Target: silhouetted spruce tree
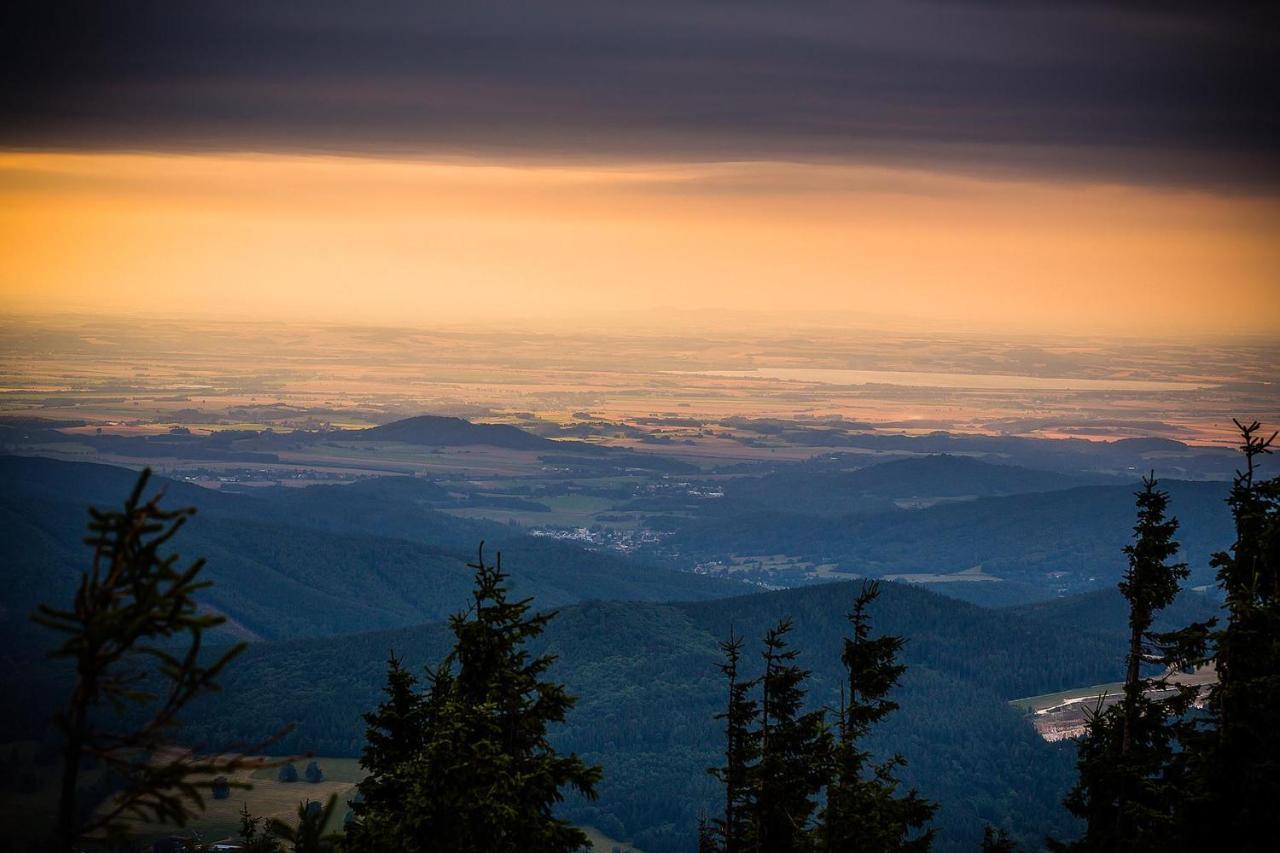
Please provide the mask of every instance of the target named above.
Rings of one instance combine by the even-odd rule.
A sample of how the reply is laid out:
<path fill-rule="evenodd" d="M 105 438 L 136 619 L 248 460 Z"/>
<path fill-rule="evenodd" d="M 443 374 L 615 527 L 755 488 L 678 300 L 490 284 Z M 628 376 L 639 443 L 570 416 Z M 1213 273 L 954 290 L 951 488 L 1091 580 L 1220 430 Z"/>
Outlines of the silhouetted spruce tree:
<path fill-rule="evenodd" d="M 401 788 L 402 805 L 394 814 L 367 807 L 352 838 L 351 850 L 450 851 L 572 851 L 588 844 L 585 834 L 551 813 L 567 786 L 592 799 L 601 770 L 586 765 L 575 755 L 561 756 L 547 743 L 547 725 L 562 721 L 575 701 L 561 685 L 544 679 L 554 658 L 549 655 L 531 656 L 523 645 L 540 634 L 554 613 L 529 615 L 530 600 L 509 602 L 501 565 L 485 565 L 482 551 L 479 561 L 468 566 L 476 571 L 473 608 L 450 619 L 456 645 L 439 668 L 429 672 L 428 691 L 422 702 L 422 742 L 386 776 Z"/>
<path fill-rule="evenodd" d="M 425 701 L 417 689 L 417 680 L 393 653 L 389 654 L 384 700 L 375 711 L 364 714 L 366 733 L 360 764 L 367 774 L 358 786 L 360 796 L 350 804 L 354 818 L 348 825 L 348 846 L 354 850 L 381 850 L 378 840 L 389 834 L 381 824 L 395 821 L 402 812 L 407 788 L 405 773 L 425 742 Z"/>
<path fill-rule="evenodd" d="M 938 806 L 921 797 L 914 788 L 902 797 L 896 796 L 895 770 L 906 762 L 899 754 L 878 765 L 869 764 L 870 754 L 859 745 L 873 726 L 899 707 L 887 697 L 905 670 L 905 666 L 896 662 L 905 639 L 890 635 L 872 637 L 868 609 L 879 593 L 879 584 L 865 581 L 849 618 L 854 634 L 844 640 L 842 659 L 848 675 L 846 705 L 843 700 L 838 716 L 831 777 L 817 835 L 824 851 L 927 851 L 931 846 L 935 830 L 920 831 L 931 819 Z"/>
<path fill-rule="evenodd" d="M 1168 494 L 1158 489 L 1155 477 L 1148 477 L 1136 495 L 1137 513 L 1133 542 L 1123 549 L 1129 563 L 1118 588 L 1129 603 L 1129 641 L 1122 701 L 1104 710 L 1102 700 L 1090 716 L 1086 736 L 1078 746 L 1079 780 L 1065 802 L 1070 810 L 1087 822 L 1085 836 L 1068 848 L 1089 851 L 1136 850 L 1162 851 L 1171 849 L 1176 842 L 1175 821 L 1185 806 L 1187 782 L 1178 744 L 1186 731 L 1182 718 L 1197 693 L 1196 687 L 1178 688 L 1167 677 L 1169 662 L 1151 628 L 1156 612 L 1171 604 L 1188 572 L 1186 564 L 1170 562 L 1180 547 L 1174 539 L 1178 520 L 1166 517 Z M 1155 679 L 1142 676 L 1144 661 L 1162 665 L 1167 673 Z"/>
<path fill-rule="evenodd" d="M 178 555 L 161 552 L 195 510 L 163 510 L 158 497 L 142 500 L 150 472 L 144 469 L 121 511 L 90 510 L 88 545 L 93 548 L 92 566 L 82 574 L 73 602 L 67 610 L 41 605 L 32 619 L 66 636 L 51 655 L 71 662 L 76 676 L 68 702 L 53 720 L 65 739 L 55 830 L 50 849 L 71 851 L 80 835 L 102 830 L 118 835 L 127 832 L 127 821 L 182 823 L 204 806 L 203 793 L 212 787 L 214 776 L 243 768 L 243 757 L 200 759 L 187 752 L 165 763 L 138 760 L 171 745 L 181 711 L 195 697 L 218 688 L 217 681 L 225 666 L 245 647 L 240 643 L 213 657 L 201 654 L 204 634 L 226 621 L 220 616 L 200 613 L 194 595 L 212 584 L 199 579 L 204 560 L 180 567 Z M 128 782 L 101 810 L 78 800 L 79 774 L 87 757 L 101 761 L 107 773 Z M 130 705 L 142 711 L 141 721 L 124 728 L 118 717 Z M 177 647 L 183 637 L 187 648 Z"/>
<path fill-rule="evenodd" d="M 808 671 L 796 665 L 797 651 L 787 647 L 786 637 L 792 626 L 790 619 L 784 619 L 767 632 L 764 642 L 764 672 L 760 679 L 761 692 L 759 725 L 755 736 L 759 744 L 759 759 L 752 772 L 755 801 L 752 809 L 754 828 L 752 842 L 754 849 L 776 853 L 812 849 L 811 819 L 816 807 L 816 797 L 827 779 L 832 741 L 821 710 L 803 712 Z"/>
<path fill-rule="evenodd" d="M 1226 624 L 1209 637 L 1215 653 L 1218 681 L 1210 690 L 1207 704 L 1212 724 L 1190 743 L 1190 752 L 1198 773 L 1198 795 L 1181 828 L 1188 846 L 1206 850 L 1229 841 L 1232 849 L 1243 851 L 1272 850 L 1280 833 L 1280 686 L 1280 478 L 1260 480 L 1257 466 L 1262 457 L 1271 453 L 1276 434 L 1263 438 L 1259 424 L 1235 422 L 1241 433 L 1245 468 L 1236 475 L 1228 500 L 1235 521 L 1236 539 L 1229 552 L 1215 554 L 1212 561 L 1225 600 Z"/>
<path fill-rule="evenodd" d="M 1143 480 L 1144 489 L 1136 494 L 1138 515 L 1134 531 L 1134 542 L 1123 549 L 1128 559 L 1128 566 L 1118 588 L 1129 604 L 1129 625 L 1130 631 L 1122 711 L 1121 755 L 1132 752 L 1137 718 L 1151 682 L 1142 677 L 1141 664 L 1149 657 L 1146 646 L 1155 614 L 1172 603 L 1189 571 L 1186 563 L 1169 563 L 1180 547 L 1174 538 L 1179 525 L 1177 518 L 1166 518 L 1169 495 L 1158 489 L 1154 474 Z"/>
<path fill-rule="evenodd" d="M 753 835 L 753 810 L 755 802 L 752 771 L 759 754 L 758 732 L 753 731 L 760 705 L 748 695 L 757 682 L 742 677 L 739 670 L 743 640 L 731 632 L 729 639 L 719 644 L 725 658 L 720 668 L 727 680 L 728 688 L 726 710 L 715 717 L 725 724 L 725 765 L 709 770 L 725 787 L 724 813 L 699 834 L 706 837 L 700 842 L 728 853 L 738 853 L 750 849 Z"/>

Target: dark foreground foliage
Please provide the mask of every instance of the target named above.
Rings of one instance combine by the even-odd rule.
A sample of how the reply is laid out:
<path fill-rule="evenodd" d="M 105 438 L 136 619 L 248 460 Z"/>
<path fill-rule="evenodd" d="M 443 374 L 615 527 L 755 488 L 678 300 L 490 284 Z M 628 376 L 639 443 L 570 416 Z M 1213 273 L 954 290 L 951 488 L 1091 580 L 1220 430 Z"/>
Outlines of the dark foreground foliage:
<path fill-rule="evenodd" d="M 871 636 L 869 607 L 879 595 L 878 583 L 864 582 L 848 618 L 853 634 L 844 640 L 841 657 L 846 674 L 833 733 L 827 724 L 825 708 L 805 711 L 806 685 L 811 673 L 796 664 L 798 652 L 786 643 L 793 622 L 784 618 L 766 633 L 763 643 L 764 674 L 757 680 L 745 681 L 738 675 L 742 641 L 733 635 L 720 646 L 726 657 L 721 669 L 729 682 L 726 709 L 716 718 L 724 721 L 725 740 L 724 765 L 711 770 L 725 787 L 724 814 L 700 828 L 699 850 L 731 853 L 750 851 L 927 851 L 936 831 L 923 829 L 938 808 L 913 789 L 898 797 L 895 771 L 907 762 L 898 754 L 876 764 L 863 744 L 872 727 L 899 707 L 887 697 L 907 668 L 896 660 L 905 642 L 900 636 Z M 759 701 L 749 698 L 753 687 L 758 689 Z"/>
<path fill-rule="evenodd" d="M 602 771 L 573 755 L 560 755 L 547 740 L 548 725 L 562 722 L 575 701 L 563 686 L 544 677 L 555 658 L 548 654 L 531 655 L 525 643 L 541 634 L 553 613 L 529 614 L 530 600 L 509 601 L 500 556 L 496 565 L 485 564 L 482 553 L 471 567 L 475 572 L 474 606 L 449 620 L 456 643 L 441 664 L 427 671 L 426 691 L 420 691 L 394 655 L 389 663 L 385 702 L 367 717 L 368 742 L 361 761 L 370 776 L 359 786 L 364 799 L 353 804 L 355 819 L 348 829 L 348 851 L 574 851 L 588 844 L 586 835 L 553 812 L 566 787 L 591 798 Z"/>
<path fill-rule="evenodd" d="M 1165 519 L 1167 496 L 1150 479 L 1138 497 L 1138 517 L 1133 544 L 1126 549 L 1130 566 L 1120 587 L 1130 605 L 1131 640 L 1123 701 L 1093 715 L 1079 754 L 1080 778 L 1066 804 L 1088 824 L 1083 838 L 1057 848 L 1084 851 L 1196 851 L 1208 849 L 1273 850 L 1280 827 L 1280 667 L 1280 479 L 1261 480 L 1257 474 L 1258 459 L 1271 452 L 1275 434 L 1265 438 L 1258 423 L 1238 424 L 1242 436 L 1243 469 L 1237 473 L 1228 499 L 1237 534 L 1231 550 L 1215 554 L 1212 561 L 1225 602 L 1225 624 L 1207 621 L 1162 634 L 1148 634 L 1155 612 L 1172 602 L 1187 566 L 1169 562 L 1176 552 L 1177 521 Z M 1216 665 L 1217 681 L 1204 692 L 1169 684 L 1168 676 L 1177 669 Z M 1162 676 L 1143 679 L 1139 670 L 1145 661 L 1161 665 Z M 1203 711 L 1192 711 L 1192 703 L 1203 703 Z"/>
<path fill-rule="evenodd" d="M 33 619 L 64 637 L 51 656 L 67 661 L 74 667 L 74 685 L 64 708 L 55 714 L 54 724 L 64 737 L 62 770 L 51 849 L 71 851 L 81 837 L 104 833 L 115 838 L 126 833 L 127 819 L 182 824 L 204 807 L 204 793 L 214 787 L 216 774 L 240 769 L 242 757 L 203 759 L 184 751 L 171 752 L 181 711 L 197 696 L 218 689 L 218 680 L 226 665 L 244 649 L 238 644 L 207 660 L 201 651 L 205 633 L 223 623 L 223 617 L 198 612 L 195 595 L 210 585 L 199 578 L 203 559 L 182 567 L 179 556 L 163 550 L 195 510 L 162 510 L 158 497 L 142 500 L 150 471 L 143 471 L 121 510 L 90 510 L 88 545 L 94 550 L 90 567 L 83 572 L 69 609 L 41 605 Z M 101 808 L 81 800 L 79 776 L 88 762 L 100 764 L 122 784 Z M 131 706 L 139 710 L 127 725 L 119 716 Z"/>

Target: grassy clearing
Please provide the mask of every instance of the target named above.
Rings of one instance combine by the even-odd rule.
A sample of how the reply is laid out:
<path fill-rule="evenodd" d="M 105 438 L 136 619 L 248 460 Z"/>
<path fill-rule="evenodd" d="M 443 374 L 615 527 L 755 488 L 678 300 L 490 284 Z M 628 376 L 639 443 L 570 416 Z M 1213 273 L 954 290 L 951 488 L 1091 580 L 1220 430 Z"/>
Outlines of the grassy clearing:
<path fill-rule="evenodd" d="M 782 571 L 803 571 L 813 567 L 812 563 L 799 557 L 785 554 L 737 555 L 730 555 L 730 563 L 729 567 L 730 571 L 751 570 L 757 570 L 773 572 Z"/>
<path fill-rule="evenodd" d="M 619 850 L 623 853 L 642 853 L 639 849 L 629 844 L 612 839 L 592 827 L 584 826 L 580 827 L 588 837 L 594 850 L 604 853 L 610 853 L 615 850 Z"/>
<path fill-rule="evenodd" d="M 348 811 L 347 800 L 354 795 L 355 784 L 363 777 L 356 759 L 319 757 L 315 759 L 326 776 L 320 783 L 310 783 L 301 778 L 295 783 L 278 782 L 278 767 L 249 767 L 228 776 L 229 782 L 251 785 L 249 790 L 233 787 L 228 799 L 216 800 L 207 796 L 203 813 L 183 827 L 154 824 L 138 824 L 135 833 L 136 837 L 145 840 L 158 838 L 173 834 L 196 834 L 204 841 L 211 842 L 238 837 L 240 823 L 240 811 L 246 806 L 252 815 L 279 819 L 290 824 L 296 823 L 297 806 L 305 800 L 326 801 L 330 795 L 336 795 L 339 801 L 326 830 L 338 832 Z M 307 762 L 312 758 L 295 763 L 301 777 Z"/>
<path fill-rule="evenodd" d="M 496 507 L 444 507 L 441 511 L 463 518 L 490 519 L 505 523 L 512 519 L 518 524 L 528 527 L 590 527 L 600 522 L 595 519 L 596 513 L 607 512 L 617 502 L 613 499 L 589 495 L 568 494 L 550 497 L 537 497 L 537 501 L 551 508 L 551 512 L 537 512 Z M 628 526 L 620 523 L 608 523 L 610 527 Z"/>
<path fill-rule="evenodd" d="M 367 775 L 359 765 L 359 759 L 348 757 L 339 758 L 325 757 L 324 758 L 304 759 L 293 763 L 301 775 L 310 761 L 315 760 L 323 772 L 326 781 L 353 783 L 358 783 Z M 280 768 L 272 767 L 263 767 L 253 771 L 250 776 L 256 786 L 260 782 L 275 782 Z M 295 787 L 310 783 L 290 783 Z"/>
<path fill-rule="evenodd" d="M 1092 699 L 1104 694 L 1117 695 L 1123 688 L 1123 682 L 1112 682 L 1029 697 L 1010 700 L 1009 704 L 1028 712 L 1033 712 L 1055 707 L 1071 701 Z"/>
<path fill-rule="evenodd" d="M 356 758 L 318 757 L 294 762 L 301 776 L 309 760 L 316 760 L 326 777 L 319 783 L 298 782 L 284 783 L 278 781 L 279 768 L 275 766 L 250 767 L 229 776 L 230 781 L 252 785 L 252 789 L 233 788 L 228 799 L 218 801 L 206 796 L 205 811 L 185 826 L 136 823 L 133 834 L 138 840 L 148 841 L 171 835 L 197 835 L 207 843 L 238 838 L 241 808 L 247 806 L 251 814 L 295 823 L 298 804 L 307 799 L 323 802 L 333 793 L 340 799 L 327 830 L 340 831 L 348 809 L 346 802 L 355 794 L 354 787 L 365 775 Z M 44 838 L 56 810 L 57 782 L 61 767 L 58 763 L 30 764 L 38 746 L 33 742 L 24 741 L 0 744 L 3 756 L 17 758 L 22 765 L 32 767 L 38 777 L 36 790 L 26 793 L 8 790 L 0 800 L 0 814 L 11 840 L 25 843 Z M 641 853 L 637 848 L 609 837 L 592 827 L 582 827 L 596 850 L 608 853 L 616 848 L 624 853 Z M 82 775 L 82 783 L 91 787 L 100 771 L 85 771 Z"/>
<path fill-rule="evenodd" d="M 1112 696 L 1119 695 L 1123 689 L 1123 683 L 1119 681 L 1028 697 L 1010 700 L 1010 704 L 1028 711 L 1038 711 L 1058 706 L 1074 700 L 1092 699 L 1105 694 Z M 1168 679 L 1175 684 L 1196 685 L 1202 688 L 1215 683 L 1217 679 L 1216 669 L 1210 665 L 1201 668 L 1192 673 L 1174 673 Z"/>
<path fill-rule="evenodd" d="M 942 574 L 934 573 L 907 573 L 887 574 L 882 577 L 886 580 L 899 581 L 914 583 L 952 583 L 975 582 L 1002 582 L 1001 578 L 985 573 L 981 566 L 975 566 L 959 572 Z"/>

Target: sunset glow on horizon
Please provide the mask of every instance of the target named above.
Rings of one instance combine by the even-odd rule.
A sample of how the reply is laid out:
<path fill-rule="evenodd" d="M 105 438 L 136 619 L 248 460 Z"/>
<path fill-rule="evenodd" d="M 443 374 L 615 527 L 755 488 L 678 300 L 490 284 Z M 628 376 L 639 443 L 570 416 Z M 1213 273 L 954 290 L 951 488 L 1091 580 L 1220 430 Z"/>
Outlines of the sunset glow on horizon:
<path fill-rule="evenodd" d="M 0 157 L 0 310 L 161 313 L 427 325 L 472 320 L 543 322 L 656 311 L 799 312 L 893 317 L 925 324 L 1064 334 L 1270 334 L 1280 322 L 1278 203 L 1273 197 L 1091 182 L 1014 180 L 902 168 L 769 162 L 592 165 L 288 155 L 11 152 Z"/>

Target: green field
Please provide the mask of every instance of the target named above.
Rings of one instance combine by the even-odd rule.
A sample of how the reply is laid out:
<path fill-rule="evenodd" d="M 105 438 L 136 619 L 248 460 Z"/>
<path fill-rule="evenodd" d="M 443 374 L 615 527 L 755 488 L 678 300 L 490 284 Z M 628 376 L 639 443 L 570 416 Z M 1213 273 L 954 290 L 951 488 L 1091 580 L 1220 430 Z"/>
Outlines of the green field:
<path fill-rule="evenodd" d="M 308 799 L 322 801 L 335 794 L 340 800 L 327 829 L 338 832 L 348 811 L 346 802 L 354 793 L 354 787 L 365 775 L 356 758 L 319 757 L 294 762 L 301 776 L 308 761 L 315 760 L 324 773 L 324 781 L 310 784 L 303 779 L 292 783 L 278 782 L 279 767 L 273 766 L 248 768 L 228 776 L 230 780 L 251 785 L 251 789 L 233 788 L 229 799 L 217 800 L 207 797 L 203 813 L 184 827 L 170 825 L 138 824 L 133 834 L 139 839 L 150 840 L 173 834 L 196 834 L 207 843 L 238 838 L 241 809 L 246 806 L 251 814 L 295 823 L 298 804 Z M 26 793 L 9 789 L 0 800 L 0 817 L 12 839 L 26 842 L 42 838 L 46 827 L 50 825 L 56 806 L 57 778 L 61 765 L 52 763 L 34 766 L 38 777 L 36 790 Z M 637 848 L 611 838 L 590 826 L 583 828 L 595 849 L 609 853 L 615 849 L 628 853 L 641 853 Z M 0 744 L 3 755 L 17 758 L 23 766 L 29 766 L 36 749 L 34 741 Z M 99 776 L 99 771 L 87 771 L 81 775 L 84 784 L 92 784 Z"/>
<path fill-rule="evenodd" d="M 582 829 L 588 837 L 593 849 L 607 853 L 616 850 L 622 851 L 622 853 L 641 853 L 640 849 L 625 843 L 612 839 L 592 827 L 584 826 Z"/>
<path fill-rule="evenodd" d="M 1022 698 L 1011 700 L 1009 704 L 1027 711 L 1039 711 L 1057 706 L 1073 700 L 1094 698 L 1105 694 L 1111 697 L 1119 695 L 1123 690 L 1124 682 L 1109 682 L 1036 696 Z M 1204 688 L 1216 682 L 1216 670 L 1210 665 L 1189 674 L 1177 673 L 1170 676 L 1170 683 L 1177 684 L 1194 685 Z"/>
<path fill-rule="evenodd" d="M 1010 700 L 1009 704 L 1029 712 L 1038 711 L 1058 706 L 1072 700 L 1092 698 L 1105 694 L 1114 696 L 1123 690 L 1123 682 L 1111 682 L 1035 696 Z"/>
<path fill-rule="evenodd" d="M 277 781 L 278 767 L 248 768 L 228 776 L 230 781 L 250 784 L 250 789 L 233 788 L 229 798 L 222 800 L 207 798 L 205 811 L 184 828 L 151 824 L 138 827 L 136 834 L 142 838 L 154 838 L 177 832 L 198 834 L 203 841 L 210 842 L 238 837 L 241 809 L 246 806 L 251 814 L 295 823 L 298 805 L 305 800 L 325 801 L 333 794 L 340 799 L 327 829 L 338 832 L 348 811 L 346 800 L 354 795 L 354 787 L 363 776 L 356 759 L 319 757 L 295 762 L 300 777 L 298 782 L 284 783 Z M 308 760 L 316 760 L 324 774 L 324 781 L 311 784 L 301 777 Z"/>
<path fill-rule="evenodd" d="M 459 517 L 495 519 L 505 523 L 509 520 L 515 520 L 518 524 L 528 527 L 544 526 L 559 527 L 590 527 L 598 523 L 595 517 L 598 513 L 607 512 L 618 502 L 614 499 L 582 494 L 568 494 L 548 497 L 539 497 L 537 501 L 549 507 L 552 512 L 541 512 L 495 507 L 443 507 L 442 511 Z M 635 521 L 627 523 L 603 522 L 607 527 L 636 527 Z"/>

